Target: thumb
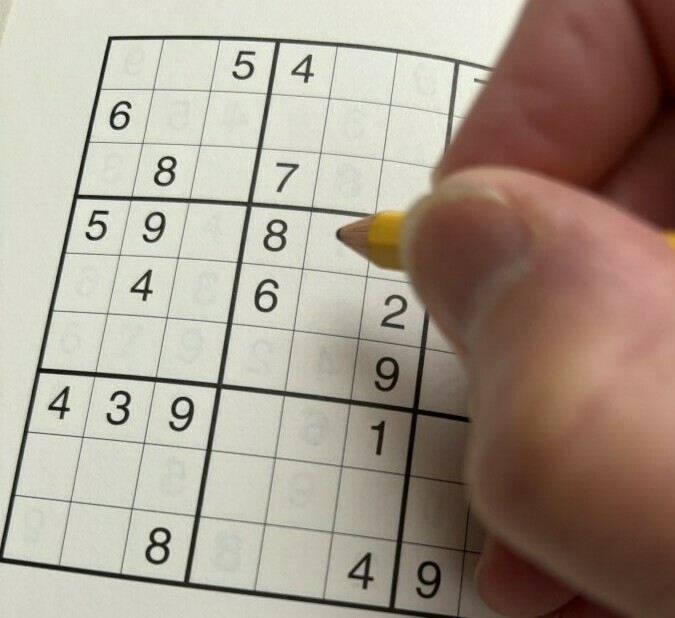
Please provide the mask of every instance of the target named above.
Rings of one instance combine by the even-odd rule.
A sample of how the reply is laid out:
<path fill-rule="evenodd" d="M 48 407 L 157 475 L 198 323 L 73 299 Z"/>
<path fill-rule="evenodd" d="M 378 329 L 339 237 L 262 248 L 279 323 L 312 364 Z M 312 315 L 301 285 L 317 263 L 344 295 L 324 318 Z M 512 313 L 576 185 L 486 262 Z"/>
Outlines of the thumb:
<path fill-rule="evenodd" d="M 490 531 L 527 559 L 595 601 L 632 616 L 675 617 L 675 297 L 675 256 L 658 233 L 596 197 L 536 176 L 508 170 L 477 169 L 448 178 L 413 209 L 404 229 L 403 252 L 412 280 L 432 316 L 461 351 L 470 377 L 472 429 L 467 466 L 474 508 Z"/>

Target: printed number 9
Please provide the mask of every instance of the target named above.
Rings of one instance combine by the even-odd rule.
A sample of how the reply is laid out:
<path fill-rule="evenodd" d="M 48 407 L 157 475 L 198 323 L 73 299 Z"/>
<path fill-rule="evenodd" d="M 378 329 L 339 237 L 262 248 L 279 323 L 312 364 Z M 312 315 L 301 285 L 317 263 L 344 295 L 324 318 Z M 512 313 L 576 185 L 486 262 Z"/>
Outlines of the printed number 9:
<path fill-rule="evenodd" d="M 419 596 L 423 598 L 431 598 L 435 596 L 439 589 L 441 581 L 441 574 L 440 567 L 435 562 L 429 561 L 425 561 L 419 565 L 417 573 L 418 580 L 423 586 L 417 586 L 416 590 Z M 426 576 L 426 574 L 430 568 L 431 572 L 431 577 Z M 429 590 L 422 587 L 430 587 Z"/>
<path fill-rule="evenodd" d="M 399 367 L 398 363 L 394 358 L 388 357 L 383 357 L 376 363 L 376 372 L 380 380 L 375 380 L 374 384 L 378 390 L 385 392 L 393 390 L 397 383 L 399 376 Z"/>
<path fill-rule="evenodd" d="M 194 402 L 188 397 L 183 396 L 177 398 L 173 403 L 171 409 L 171 413 L 174 419 L 181 421 L 185 421 L 180 425 L 172 420 L 169 423 L 171 429 L 177 432 L 185 431 L 190 425 L 193 419 L 194 413 Z M 178 411 L 181 403 L 187 404 L 187 409 L 183 412 Z"/>
<path fill-rule="evenodd" d="M 144 233 L 142 238 L 148 243 L 154 243 L 160 240 L 165 230 L 166 222 L 166 215 L 162 212 L 152 212 L 145 218 L 145 227 L 148 233 Z M 153 224 L 153 220 L 159 219 L 158 224 Z M 155 234 L 154 237 L 149 234 L 150 233 Z"/>

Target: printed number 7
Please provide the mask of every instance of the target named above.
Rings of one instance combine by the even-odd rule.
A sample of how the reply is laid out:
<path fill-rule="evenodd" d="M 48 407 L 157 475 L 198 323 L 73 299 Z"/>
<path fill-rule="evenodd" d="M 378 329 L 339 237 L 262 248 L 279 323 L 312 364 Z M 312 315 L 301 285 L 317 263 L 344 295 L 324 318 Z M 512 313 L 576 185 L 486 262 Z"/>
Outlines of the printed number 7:
<path fill-rule="evenodd" d="M 280 183 L 277 189 L 278 194 L 282 192 L 286 184 L 295 171 L 299 170 L 299 164 L 291 163 L 276 163 L 276 167 L 281 168 L 287 169 L 289 170 L 283 178 Z"/>

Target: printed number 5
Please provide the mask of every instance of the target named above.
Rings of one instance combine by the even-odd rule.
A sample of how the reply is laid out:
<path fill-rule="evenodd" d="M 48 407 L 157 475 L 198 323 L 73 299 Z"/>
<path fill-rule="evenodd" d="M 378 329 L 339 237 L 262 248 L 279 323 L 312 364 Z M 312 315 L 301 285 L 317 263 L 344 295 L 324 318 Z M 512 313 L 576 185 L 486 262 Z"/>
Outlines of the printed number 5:
<path fill-rule="evenodd" d="M 88 228 L 98 227 L 98 234 L 93 234 L 89 231 L 85 232 L 86 238 L 93 241 L 101 240 L 107 232 L 107 223 L 101 219 L 97 219 L 98 216 L 103 217 L 109 215 L 111 211 L 105 210 L 94 210 L 91 215 L 88 225 Z"/>
<path fill-rule="evenodd" d="M 246 67 L 245 72 L 239 74 L 236 70 L 231 73 L 236 79 L 240 80 L 244 80 L 248 79 L 254 75 L 255 68 L 252 62 L 244 59 L 245 56 L 249 56 L 254 57 L 257 53 L 254 51 L 239 51 L 237 58 L 235 62 L 235 67 Z"/>

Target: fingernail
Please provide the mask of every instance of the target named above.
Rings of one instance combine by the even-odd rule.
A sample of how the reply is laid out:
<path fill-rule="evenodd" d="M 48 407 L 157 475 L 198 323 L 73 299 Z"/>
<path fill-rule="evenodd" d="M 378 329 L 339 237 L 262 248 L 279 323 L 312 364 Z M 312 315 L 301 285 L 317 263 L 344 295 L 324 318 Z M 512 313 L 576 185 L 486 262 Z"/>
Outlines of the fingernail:
<path fill-rule="evenodd" d="M 432 193 L 418 202 L 411 210 L 404 224 L 401 251 L 401 258 L 429 311 L 449 337 L 465 348 L 470 348 L 473 336 L 484 317 L 503 295 L 527 270 L 531 246 L 531 235 L 517 211 L 504 195 L 489 186 L 475 185 L 449 177 L 437 185 Z"/>

